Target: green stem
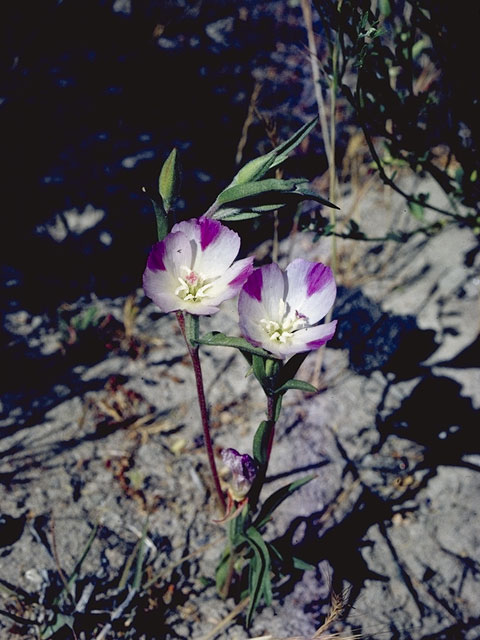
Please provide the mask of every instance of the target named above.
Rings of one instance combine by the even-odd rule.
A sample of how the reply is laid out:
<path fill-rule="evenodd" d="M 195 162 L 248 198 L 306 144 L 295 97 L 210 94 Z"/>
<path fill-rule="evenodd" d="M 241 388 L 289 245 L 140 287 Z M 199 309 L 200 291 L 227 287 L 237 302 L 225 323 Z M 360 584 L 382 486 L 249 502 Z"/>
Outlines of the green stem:
<path fill-rule="evenodd" d="M 198 318 L 190 315 L 190 313 L 186 324 L 184 315 L 181 311 L 177 311 L 177 318 L 179 326 L 186 343 L 192 363 L 195 377 L 197 393 L 203 430 L 205 446 L 213 479 L 216 491 L 224 512 L 226 512 L 226 501 L 220 483 L 214 455 L 213 446 L 210 434 L 208 411 L 206 401 L 203 382 L 203 377 L 199 355 L 199 346 L 192 343 L 192 338 L 198 335 Z"/>
<path fill-rule="evenodd" d="M 267 396 L 267 419 L 272 425 L 270 432 L 264 469 L 264 474 L 266 475 L 274 439 L 275 431 L 276 420 L 277 406 L 279 399 L 278 395 L 274 394 Z"/>
<path fill-rule="evenodd" d="M 233 578 L 236 558 L 234 540 L 236 533 L 236 519 L 228 523 L 228 531 L 229 533 L 228 538 L 229 556 L 227 572 L 224 584 L 223 585 L 220 594 L 219 594 L 222 599 L 226 599 L 230 590 L 231 583 Z"/>

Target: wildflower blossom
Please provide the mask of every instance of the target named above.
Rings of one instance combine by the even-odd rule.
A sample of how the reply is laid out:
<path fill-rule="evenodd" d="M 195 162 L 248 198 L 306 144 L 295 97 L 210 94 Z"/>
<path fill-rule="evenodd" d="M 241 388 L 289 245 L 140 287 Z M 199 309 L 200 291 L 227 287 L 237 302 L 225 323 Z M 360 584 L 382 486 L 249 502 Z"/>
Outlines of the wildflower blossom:
<path fill-rule="evenodd" d="M 290 263 L 284 272 L 275 264 L 266 265 L 254 271 L 249 277 L 240 293 L 238 306 L 240 323 L 240 327 L 245 338 L 254 345 L 264 348 L 274 355 L 283 359 L 297 353 L 317 349 L 334 336 L 336 321 L 325 324 L 318 324 L 325 316 L 333 304 L 336 294 L 336 285 L 330 268 L 320 263 L 315 263 L 299 258 Z"/>
<path fill-rule="evenodd" d="M 252 263 L 254 258 L 247 258 L 234 262 L 240 247 L 240 239 L 238 234 L 224 226 L 220 222 L 202 217 L 175 224 L 171 231 L 162 241 L 155 244 L 151 250 L 143 277 L 144 291 L 163 312 L 184 310 L 194 315 L 207 315 L 216 313 L 221 302 L 235 296 L 253 270 Z"/>
<path fill-rule="evenodd" d="M 234 500 L 239 501 L 243 500 L 250 490 L 257 473 L 256 465 L 253 459 L 247 454 L 241 454 L 233 448 L 223 449 L 221 455 L 224 463 L 231 473 L 231 483 L 230 492 Z"/>

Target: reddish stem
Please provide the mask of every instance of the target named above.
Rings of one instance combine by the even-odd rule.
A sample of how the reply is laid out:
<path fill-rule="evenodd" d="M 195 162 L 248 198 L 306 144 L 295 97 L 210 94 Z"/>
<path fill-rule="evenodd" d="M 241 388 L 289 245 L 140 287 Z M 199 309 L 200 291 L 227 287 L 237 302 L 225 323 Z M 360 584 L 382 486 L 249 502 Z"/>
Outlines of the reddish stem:
<path fill-rule="evenodd" d="M 226 501 L 221 486 L 215 460 L 212 441 L 210 435 L 209 420 L 203 382 L 203 376 L 198 351 L 198 346 L 194 347 L 190 342 L 185 331 L 185 319 L 182 312 L 178 310 L 177 315 L 176 313 L 179 326 L 186 343 L 192 363 L 195 377 L 197 392 L 203 430 L 205 446 L 216 491 L 224 512 L 226 512 Z"/>

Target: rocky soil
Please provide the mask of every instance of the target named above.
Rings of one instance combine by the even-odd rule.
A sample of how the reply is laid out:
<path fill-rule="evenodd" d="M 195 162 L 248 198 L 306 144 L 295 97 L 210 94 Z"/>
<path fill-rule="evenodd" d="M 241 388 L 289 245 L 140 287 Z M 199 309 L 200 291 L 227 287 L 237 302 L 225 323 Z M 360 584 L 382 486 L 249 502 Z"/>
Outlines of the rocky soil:
<path fill-rule="evenodd" d="M 278 509 L 267 533 L 289 557 L 293 555 L 314 566 L 306 572 L 293 569 L 275 587 L 273 606 L 261 609 L 248 632 L 243 626 L 243 602 L 218 599 L 212 582 L 225 531 L 213 521 L 218 515 L 207 470 L 191 369 L 173 316 L 162 316 L 139 290 L 127 298 L 81 300 L 60 310 L 58 323 L 20 310 L 8 314 L 7 380 L 2 400 L 0 477 L 2 485 L 0 608 L 21 618 L 58 623 L 57 638 L 75 637 L 65 622 L 73 624 L 78 638 L 187 638 L 312 637 L 328 615 L 332 593 L 343 594 L 344 613 L 331 630 L 369 638 L 474 640 L 480 636 L 479 522 L 480 458 L 478 431 L 480 412 L 479 312 L 480 264 L 475 240 L 468 230 L 450 227 L 434 237 L 415 236 L 404 245 L 348 242 L 339 246 L 339 293 L 334 312 L 339 332 L 321 357 L 312 353 L 301 369 L 302 378 L 318 383 L 320 393 L 308 396 L 292 391 L 286 396 L 264 494 L 312 471 L 318 476 Z M 265 413 L 265 401 L 240 356 L 226 348 L 201 348 L 215 444 L 250 452 L 252 435 Z M 362 221 L 376 233 L 403 219 L 406 226 L 413 224 L 401 201 L 374 187 L 361 202 Z M 295 256 L 329 260 L 330 239 L 314 243 L 307 232 L 281 242 L 280 260 L 283 265 Z M 238 334 L 234 302 L 203 324 L 205 328 Z M 0 620 L 0 638 L 37 637 L 36 628 L 3 616 Z M 69 588 L 71 595 L 59 609 L 55 600 L 86 548 L 88 553 Z M 145 530 L 142 589 L 133 591 L 138 544 Z M 352 194 L 341 201 L 342 212 L 354 206 Z M 265 244 L 256 251 L 259 258 L 269 249 Z"/>

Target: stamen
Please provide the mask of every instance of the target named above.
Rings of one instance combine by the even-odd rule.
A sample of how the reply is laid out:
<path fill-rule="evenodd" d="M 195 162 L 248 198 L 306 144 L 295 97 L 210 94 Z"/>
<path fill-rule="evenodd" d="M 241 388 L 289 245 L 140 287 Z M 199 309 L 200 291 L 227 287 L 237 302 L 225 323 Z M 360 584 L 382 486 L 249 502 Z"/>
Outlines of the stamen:
<path fill-rule="evenodd" d="M 195 272 L 185 265 L 181 265 L 181 270 L 185 272 L 184 278 L 178 276 L 177 278 L 180 284 L 174 291 L 174 293 L 185 301 L 191 301 L 195 302 L 209 295 L 206 291 L 213 286 L 213 283 L 204 283 L 206 278 L 203 274 Z"/>
<path fill-rule="evenodd" d="M 304 327 L 309 323 L 305 316 L 294 309 L 287 309 L 287 302 L 283 299 L 279 299 L 278 314 L 279 321 L 262 318 L 260 322 L 271 341 L 279 342 L 284 344 L 293 337 L 294 332 L 299 329 Z"/>

